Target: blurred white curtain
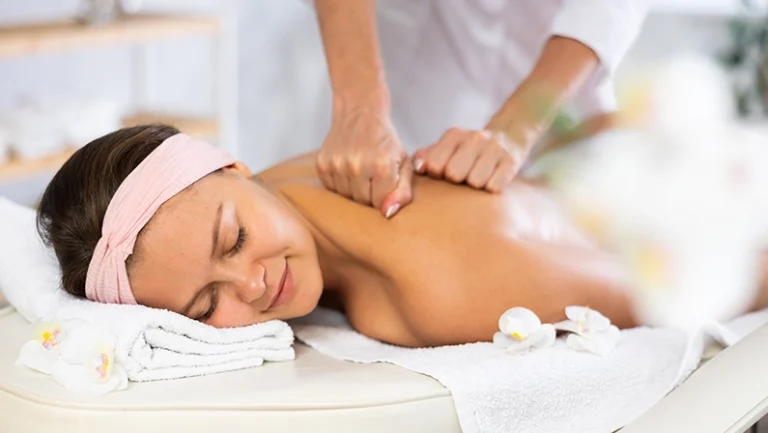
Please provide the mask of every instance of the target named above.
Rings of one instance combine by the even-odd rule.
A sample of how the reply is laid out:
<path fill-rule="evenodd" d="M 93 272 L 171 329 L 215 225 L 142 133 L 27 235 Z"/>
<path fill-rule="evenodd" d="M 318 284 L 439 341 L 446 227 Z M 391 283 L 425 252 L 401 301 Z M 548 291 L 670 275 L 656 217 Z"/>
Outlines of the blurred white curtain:
<path fill-rule="evenodd" d="M 323 51 L 315 16 L 311 3 L 294 0 L 276 1 L 241 1 L 239 5 L 241 9 L 239 28 L 240 34 L 240 144 L 241 154 L 252 170 L 257 171 L 286 158 L 319 148 L 330 121 L 330 90 Z"/>

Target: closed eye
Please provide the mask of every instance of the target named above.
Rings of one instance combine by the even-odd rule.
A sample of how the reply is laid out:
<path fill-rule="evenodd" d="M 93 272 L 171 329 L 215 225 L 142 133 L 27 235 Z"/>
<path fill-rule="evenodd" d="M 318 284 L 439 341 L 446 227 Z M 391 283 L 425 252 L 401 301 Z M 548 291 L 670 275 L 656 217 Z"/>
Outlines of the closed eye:
<path fill-rule="evenodd" d="M 235 254 L 239 252 L 242 248 L 244 244 L 247 239 L 247 234 L 245 229 L 243 226 L 239 226 L 238 235 L 237 240 L 233 247 L 232 247 L 228 253 L 230 256 Z"/>
<path fill-rule="evenodd" d="M 210 297 L 210 305 L 207 311 L 201 316 L 195 319 L 199 321 L 204 322 L 210 318 L 214 313 L 216 309 L 218 301 L 218 290 L 214 290 Z"/>

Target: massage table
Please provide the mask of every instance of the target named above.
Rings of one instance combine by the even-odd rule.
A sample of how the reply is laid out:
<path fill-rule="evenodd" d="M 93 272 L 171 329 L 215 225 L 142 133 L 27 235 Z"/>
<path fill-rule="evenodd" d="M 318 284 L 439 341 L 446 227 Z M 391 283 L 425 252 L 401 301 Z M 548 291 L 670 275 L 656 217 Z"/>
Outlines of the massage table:
<path fill-rule="evenodd" d="M 96 398 L 76 397 L 47 376 L 14 364 L 20 348 L 32 335 L 31 325 L 10 307 L 0 308 L 0 432 L 70 433 L 121 432 L 166 433 L 170 431 L 189 433 L 217 431 L 227 432 L 310 431 L 317 433 L 372 432 L 429 432 L 452 433 L 460 430 L 450 393 L 434 379 L 390 364 L 360 364 L 333 359 L 297 342 L 296 347 L 297 358 L 294 362 L 269 363 L 257 368 L 180 380 L 130 384 L 128 389 Z M 688 380 L 630 425 L 622 429 L 621 433 L 739 432 L 747 430 L 768 411 L 768 326 L 764 326 L 737 344 L 706 361 Z"/>

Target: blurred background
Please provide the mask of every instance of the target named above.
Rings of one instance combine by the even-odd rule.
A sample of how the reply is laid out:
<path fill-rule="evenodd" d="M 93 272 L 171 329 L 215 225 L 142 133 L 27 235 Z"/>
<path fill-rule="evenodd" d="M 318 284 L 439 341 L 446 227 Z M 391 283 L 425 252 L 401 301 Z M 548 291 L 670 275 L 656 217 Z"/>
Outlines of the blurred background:
<path fill-rule="evenodd" d="M 192 133 L 209 138 L 227 147 L 256 171 L 284 158 L 318 148 L 329 122 L 329 86 L 314 13 L 307 1 L 289 0 L 0 0 L 0 194 L 24 203 L 34 203 L 54 171 L 74 147 L 122 125 L 152 120 L 167 120 Z M 734 80 L 734 98 L 744 116 L 764 117 L 766 59 L 762 49 L 767 41 L 764 0 L 658 0 L 653 7 L 640 36 L 620 70 L 617 82 L 637 67 L 683 52 L 703 53 L 728 66 Z M 130 18 L 115 20 L 110 11 L 120 3 Z M 165 14 L 161 19 L 141 18 L 153 12 Z"/>
<path fill-rule="evenodd" d="M 55 171 L 79 145 L 123 126 L 160 120 L 227 148 L 256 172 L 289 157 L 319 148 L 330 122 L 330 90 L 319 32 L 310 0 L 0 0 L 0 195 L 33 206 Z M 723 182 L 698 182 L 714 178 L 712 169 L 730 169 L 722 155 L 753 162 L 748 153 L 736 149 L 741 144 L 768 143 L 768 0 L 655 0 L 639 37 L 617 72 L 616 83 L 619 91 L 638 71 L 690 52 L 716 63 L 726 74 L 728 87 L 725 99 L 690 97 L 711 82 L 695 76 L 702 69 L 683 64 L 646 90 L 660 94 L 672 114 L 696 111 L 707 116 L 706 102 L 727 100 L 745 123 L 759 126 L 760 136 L 714 135 L 688 128 L 683 117 L 669 116 L 681 125 L 671 136 L 677 142 L 662 149 L 664 163 L 658 171 L 653 146 L 661 141 L 655 134 L 616 138 L 636 144 L 643 152 L 617 151 L 581 169 L 583 191 L 570 191 L 571 197 L 590 212 L 609 202 L 614 208 L 606 215 L 582 215 L 607 225 L 606 220 L 618 221 L 612 242 L 628 265 L 639 270 L 638 291 L 660 323 L 668 323 L 685 308 L 708 313 L 737 292 L 750 294 L 758 279 L 756 245 L 764 248 L 768 240 L 767 195 Z M 676 265 L 682 278 L 676 290 L 658 291 L 652 278 Z M 763 158 L 760 181 L 751 182 L 764 191 L 768 158 Z M 707 140 L 713 144 L 704 158 L 693 157 Z M 686 157 L 670 164 L 672 150 L 687 150 Z M 750 220 L 759 195 L 765 212 Z M 610 137 L 602 142 L 604 149 L 616 149 Z M 655 173 L 654 182 L 647 182 L 649 172 Z M 709 304 L 689 307 L 702 299 Z M 652 162 L 645 167 L 638 155 Z M 654 245 L 653 233 L 662 239 Z M 646 219 L 634 218 L 646 211 Z M 678 72 L 695 71 L 681 77 Z"/>

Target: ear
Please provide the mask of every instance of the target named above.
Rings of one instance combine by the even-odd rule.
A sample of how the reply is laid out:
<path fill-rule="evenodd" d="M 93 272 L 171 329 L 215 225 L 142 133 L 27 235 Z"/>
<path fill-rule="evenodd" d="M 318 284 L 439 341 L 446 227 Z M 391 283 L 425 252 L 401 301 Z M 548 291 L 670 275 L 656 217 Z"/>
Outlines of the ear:
<path fill-rule="evenodd" d="M 237 174 L 244 177 L 251 178 L 253 175 L 251 171 L 243 162 L 238 161 L 227 166 L 222 168 L 224 171 Z"/>

